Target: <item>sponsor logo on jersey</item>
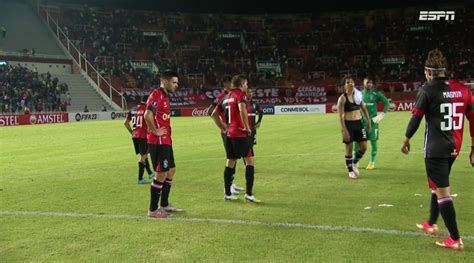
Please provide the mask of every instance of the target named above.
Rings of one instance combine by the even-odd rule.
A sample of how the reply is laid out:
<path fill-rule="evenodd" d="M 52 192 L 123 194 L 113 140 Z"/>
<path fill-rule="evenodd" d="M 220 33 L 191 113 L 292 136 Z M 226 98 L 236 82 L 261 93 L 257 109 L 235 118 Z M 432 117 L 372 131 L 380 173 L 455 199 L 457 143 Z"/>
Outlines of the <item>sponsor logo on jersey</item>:
<path fill-rule="evenodd" d="M 170 114 L 168 114 L 164 113 L 162 117 L 162 119 L 166 121 L 166 120 L 170 119 Z"/>

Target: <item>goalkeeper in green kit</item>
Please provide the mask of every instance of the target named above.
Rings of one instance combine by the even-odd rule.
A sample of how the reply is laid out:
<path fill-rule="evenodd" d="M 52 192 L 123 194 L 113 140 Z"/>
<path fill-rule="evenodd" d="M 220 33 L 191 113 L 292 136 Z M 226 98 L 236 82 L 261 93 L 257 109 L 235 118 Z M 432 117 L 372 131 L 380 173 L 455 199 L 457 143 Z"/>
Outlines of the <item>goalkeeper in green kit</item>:
<path fill-rule="evenodd" d="M 379 132 L 378 123 L 382 120 L 389 109 L 390 103 L 383 93 L 377 90 L 371 78 L 367 77 L 363 81 L 363 92 L 362 90 L 363 101 L 367 108 L 372 127 L 371 131 L 368 135 L 371 145 L 371 156 L 370 161 L 366 169 L 371 170 L 375 168 L 375 164 L 377 155 L 377 143 Z M 379 102 L 384 104 L 384 108 L 383 112 L 379 113 L 377 111 L 378 106 Z M 367 130 L 367 121 L 365 118 L 361 118 L 365 129 Z M 354 142 L 354 152 L 357 152 L 358 148 L 358 144 Z"/>

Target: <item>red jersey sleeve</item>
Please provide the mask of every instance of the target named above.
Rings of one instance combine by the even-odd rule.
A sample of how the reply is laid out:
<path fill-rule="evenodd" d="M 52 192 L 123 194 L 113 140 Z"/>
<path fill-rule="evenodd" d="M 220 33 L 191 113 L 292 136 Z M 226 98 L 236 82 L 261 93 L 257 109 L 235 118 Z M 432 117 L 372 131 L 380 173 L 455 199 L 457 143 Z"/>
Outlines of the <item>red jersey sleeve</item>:
<path fill-rule="evenodd" d="M 471 137 L 474 137 L 474 97 L 472 94 L 472 92 L 468 92 L 468 104 L 466 108 L 466 116 L 469 121 L 470 127 L 470 133 Z"/>

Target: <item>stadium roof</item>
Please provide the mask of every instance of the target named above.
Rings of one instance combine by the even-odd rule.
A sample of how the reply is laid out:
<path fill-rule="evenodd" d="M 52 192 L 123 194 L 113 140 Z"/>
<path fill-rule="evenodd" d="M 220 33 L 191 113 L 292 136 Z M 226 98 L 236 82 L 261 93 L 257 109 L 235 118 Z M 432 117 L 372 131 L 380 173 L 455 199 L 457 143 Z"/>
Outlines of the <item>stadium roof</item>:
<path fill-rule="evenodd" d="M 450 4 L 465 4 L 474 0 L 468 0 L 464 1 L 460 0 L 451 1 L 441 0 L 372 0 L 327 0 L 323 1 L 307 0 L 55 0 L 58 2 L 81 4 L 87 4 L 91 6 L 102 6 L 119 7 L 129 9 L 168 11 L 175 11 L 195 13 L 222 13 L 243 14 L 288 13 L 315 13 L 340 10 L 366 10 L 386 8 L 393 8 L 410 6 L 427 7 L 432 7 L 436 9 L 437 5 Z"/>

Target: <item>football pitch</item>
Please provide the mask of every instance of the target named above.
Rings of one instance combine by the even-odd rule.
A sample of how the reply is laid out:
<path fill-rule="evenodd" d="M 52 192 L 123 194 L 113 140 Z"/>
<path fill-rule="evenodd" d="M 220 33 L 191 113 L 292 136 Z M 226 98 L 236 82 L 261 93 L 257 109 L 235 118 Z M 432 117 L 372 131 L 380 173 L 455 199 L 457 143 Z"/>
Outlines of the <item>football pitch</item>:
<path fill-rule="evenodd" d="M 358 180 L 348 180 L 338 119 L 336 114 L 316 115 L 264 116 L 255 148 L 256 159 L 254 195 L 264 202 L 257 204 L 244 202 L 242 194 L 236 202 L 223 202 L 223 175 L 225 156 L 219 132 L 209 117 L 191 118 L 172 118 L 173 145 L 177 169 L 170 196 L 170 203 L 186 210 L 170 219 L 151 219 L 146 216 L 150 192 L 149 185 L 137 185 L 137 161 L 130 136 L 120 121 L 71 123 L 51 125 L 0 127 L 0 262 L 28 261 L 41 262 L 62 261 L 106 262 L 164 261 L 187 261 L 220 262 L 243 261 L 278 262 L 474 262 L 474 170 L 468 163 L 470 140 L 466 129 L 462 153 L 453 166 L 451 182 L 459 229 L 465 244 L 465 252 L 458 252 L 436 247 L 433 239 L 416 231 L 415 223 L 427 220 L 430 198 L 424 167 L 423 150 L 424 122 L 412 140 L 412 152 L 407 156 L 400 154 L 400 147 L 410 115 L 406 113 L 389 113 L 380 125 L 379 155 L 375 170 L 365 171 L 371 148 L 360 162 L 361 175 Z M 246 186 L 242 161 L 238 161 L 235 183 Z M 443 239 L 448 234 L 440 215 L 439 224 Z"/>

